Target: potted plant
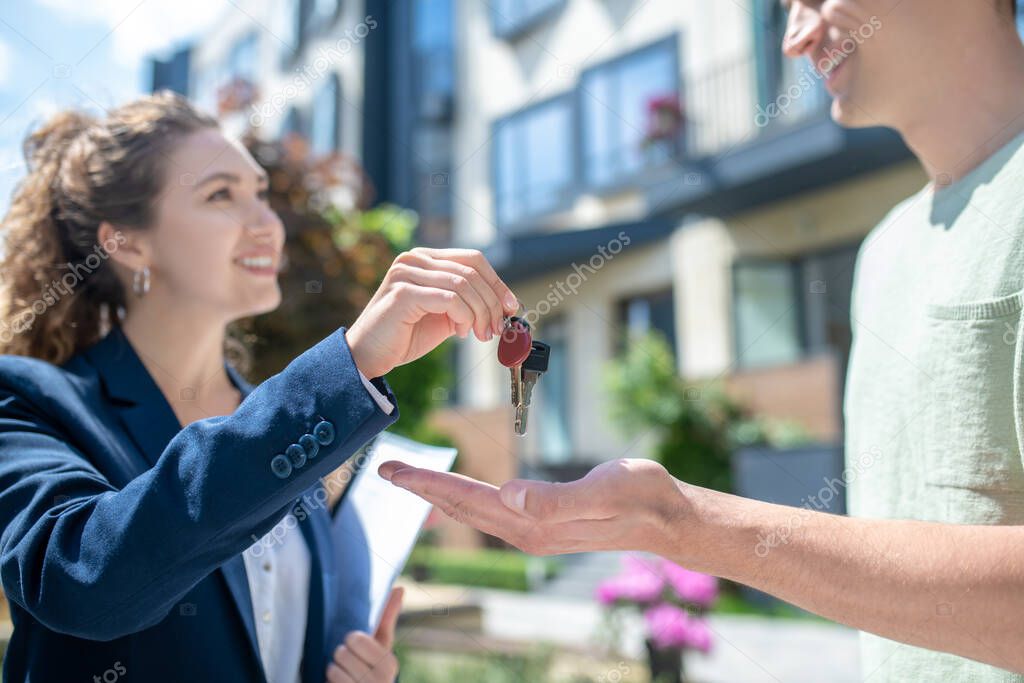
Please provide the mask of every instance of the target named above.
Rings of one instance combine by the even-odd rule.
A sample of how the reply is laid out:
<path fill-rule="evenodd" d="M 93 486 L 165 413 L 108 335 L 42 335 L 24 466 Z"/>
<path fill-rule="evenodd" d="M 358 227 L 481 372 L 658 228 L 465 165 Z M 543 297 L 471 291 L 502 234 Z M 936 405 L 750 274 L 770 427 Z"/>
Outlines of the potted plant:
<path fill-rule="evenodd" d="M 647 103 L 647 117 L 645 133 L 642 144 L 645 150 L 654 146 L 666 148 L 671 156 L 677 156 L 680 150 L 681 134 L 686 122 L 686 118 L 683 106 L 677 93 L 670 93 L 650 98 Z"/>
<path fill-rule="evenodd" d="M 642 613 L 645 627 L 645 638 L 652 680 L 661 683 L 683 683 L 684 679 L 683 653 L 688 650 L 698 650 L 707 654 L 712 644 L 711 634 L 705 619 L 706 612 L 712 607 L 718 596 L 717 580 L 713 577 L 686 569 L 662 558 L 647 558 L 630 554 L 625 556 L 621 573 L 599 584 L 596 593 L 597 600 L 612 610 L 635 609 Z"/>

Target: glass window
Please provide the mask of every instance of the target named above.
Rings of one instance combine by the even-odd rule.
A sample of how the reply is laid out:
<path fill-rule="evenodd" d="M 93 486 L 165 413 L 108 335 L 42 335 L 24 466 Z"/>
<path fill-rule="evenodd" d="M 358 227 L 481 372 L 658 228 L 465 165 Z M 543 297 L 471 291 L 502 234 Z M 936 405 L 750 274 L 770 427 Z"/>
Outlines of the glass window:
<path fill-rule="evenodd" d="M 797 271 L 793 263 L 786 261 L 771 263 L 741 263 L 736 265 L 734 273 L 735 340 L 737 365 L 747 367 L 793 363 L 801 358 L 804 346 L 800 332 L 800 307 L 797 289 Z"/>
<path fill-rule="evenodd" d="M 283 137 L 290 134 L 296 134 L 301 136 L 305 136 L 305 124 L 301 113 L 296 107 L 291 107 L 288 112 L 284 120 L 282 127 L 281 136 Z"/>
<path fill-rule="evenodd" d="M 678 95 L 679 83 L 676 56 L 676 40 L 672 39 L 613 62 L 593 69 L 584 74 L 580 84 L 580 95 L 583 129 L 583 155 L 585 180 L 592 186 L 608 185 L 634 174 L 649 164 L 665 160 L 672 150 L 659 146 L 646 147 L 644 141 L 648 131 L 649 109 L 654 100 Z"/>
<path fill-rule="evenodd" d="M 243 79 L 250 83 L 256 83 L 259 68 L 258 61 L 258 45 L 259 38 L 258 33 L 252 32 L 239 39 L 233 46 L 229 55 L 228 66 L 232 79 L 239 78 Z"/>
<path fill-rule="evenodd" d="M 277 29 L 275 33 L 279 40 L 280 53 L 283 60 L 288 60 L 298 51 L 300 15 L 300 0 L 279 0 L 273 4 L 278 12 L 275 22 Z"/>
<path fill-rule="evenodd" d="M 544 464 L 551 465 L 565 464 L 571 460 L 573 453 L 570 426 L 570 412 L 567 338 L 564 319 L 545 320 L 541 331 L 544 341 L 550 345 L 549 368 L 535 390 L 537 397 L 536 407 L 530 411 L 530 418 L 538 422 L 538 446 L 540 458 Z"/>
<path fill-rule="evenodd" d="M 307 26 L 310 31 L 315 32 L 328 28 L 337 16 L 339 8 L 339 4 L 338 0 L 309 0 L 309 16 Z"/>
<path fill-rule="evenodd" d="M 566 0 L 494 0 L 490 3 L 493 31 L 499 35 L 509 36 L 526 30 L 548 13 L 563 5 Z"/>
<path fill-rule="evenodd" d="M 340 97 L 340 83 L 337 75 L 331 75 L 316 93 L 313 102 L 311 140 L 311 149 L 315 155 L 326 155 L 337 151 L 339 146 L 339 117 L 338 108 Z"/>
<path fill-rule="evenodd" d="M 195 75 L 192 96 L 201 110 L 213 114 L 218 113 L 218 90 L 224 77 L 222 68 L 218 65 L 212 64 L 198 71 Z"/>
<path fill-rule="evenodd" d="M 422 92 L 434 94 L 451 94 L 454 89 L 453 33 L 454 27 L 452 0 L 417 0 L 415 5 L 413 33 L 413 44 L 418 62 L 419 84 Z"/>
<path fill-rule="evenodd" d="M 630 337 L 642 335 L 652 331 L 658 332 L 664 338 L 673 354 L 676 352 L 676 338 L 675 315 L 673 290 L 667 289 L 662 291 L 627 298 L 619 302 L 618 322 L 621 334 L 616 341 L 617 350 L 622 351 L 624 342 Z"/>
<path fill-rule="evenodd" d="M 759 0 L 755 5 L 755 22 L 757 53 L 758 100 L 762 108 L 776 103 L 783 93 L 787 94 L 788 106 L 778 114 L 771 108 L 772 118 L 766 123 L 771 124 L 801 121 L 815 114 L 827 110 L 830 99 L 823 80 L 815 71 L 810 61 L 805 58 L 789 58 L 782 54 L 782 42 L 788 19 L 788 13 L 778 0 Z M 796 98 L 791 95 L 797 92 L 801 93 Z"/>
<path fill-rule="evenodd" d="M 573 181 L 572 112 L 570 100 L 562 96 L 509 117 L 497 123 L 493 148 L 495 155 L 497 217 L 499 224 L 506 225 L 559 208 L 565 201 Z"/>

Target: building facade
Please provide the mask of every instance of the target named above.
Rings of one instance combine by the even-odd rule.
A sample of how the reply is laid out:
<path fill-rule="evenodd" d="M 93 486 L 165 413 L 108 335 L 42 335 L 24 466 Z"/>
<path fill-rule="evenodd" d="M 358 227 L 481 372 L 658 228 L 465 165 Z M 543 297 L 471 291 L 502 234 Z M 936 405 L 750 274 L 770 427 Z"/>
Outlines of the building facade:
<path fill-rule="evenodd" d="M 419 211 L 421 243 L 482 248 L 517 293 L 538 337 L 552 345 L 551 367 L 536 389 L 527 437 L 513 437 L 508 374 L 496 361 L 496 342 L 458 341 L 453 390 L 437 397 L 436 423 L 455 437 L 466 473 L 497 481 L 521 474 L 567 478 L 609 458 L 650 455 L 650 439 L 624 437 L 610 424 L 600 376 L 630 331 L 658 330 L 672 346 L 679 375 L 696 383 L 721 383 L 757 414 L 796 421 L 822 444 L 842 443 L 841 396 L 850 337 L 849 302 L 853 263 L 860 241 L 891 207 L 927 181 L 896 134 L 882 129 L 844 130 L 831 121 L 824 85 L 808 64 L 785 60 L 779 50 L 785 17 L 778 0 L 743 0 L 726 3 L 666 0 L 249 0 L 230 10 L 212 33 L 154 66 L 154 87 L 175 87 L 213 110 L 226 83 L 255 82 L 257 95 L 243 114 L 267 136 L 301 131 L 318 151 L 338 150 L 361 159 L 382 198 Z M 886 27 L 875 19 L 850 36 L 851 48 Z"/>
<path fill-rule="evenodd" d="M 819 443 L 842 443 L 841 394 L 850 339 L 849 302 L 853 262 L 860 241 L 895 203 L 919 189 L 927 180 L 898 137 L 885 129 L 845 131 L 829 120 L 830 101 L 810 65 L 783 59 L 779 49 L 786 16 L 776 0 L 724 3 L 593 0 L 506 0 L 492 3 L 458 2 L 456 41 L 457 86 L 452 181 L 454 243 L 484 248 L 532 315 L 538 337 L 552 344 L 551 370 L 540 380 L 525 440 L 498 438 L 495 426 L 507 418 L 508 375 L 494 360 L 494 344 L 461 343 L 457 367 L 459 394 L 443 420 L 490 463 L 477 470 L 498 479 L 508 469 L 551 477 L 573 476 L 609 458 L 649 456 L 650 439 L 624 437 L 608 422 L 609 404 L 602 391 L 602 369 L 617 355 L 626 332 L 657 329 L 673 347 L 679 375 L 698 384 L 720 383 L 756 414 L 798 422 Z M 879 19 L 850 38 L 862 42 L 885 27 Z M 516 466 L 493 464 L 509 458 Z"/>

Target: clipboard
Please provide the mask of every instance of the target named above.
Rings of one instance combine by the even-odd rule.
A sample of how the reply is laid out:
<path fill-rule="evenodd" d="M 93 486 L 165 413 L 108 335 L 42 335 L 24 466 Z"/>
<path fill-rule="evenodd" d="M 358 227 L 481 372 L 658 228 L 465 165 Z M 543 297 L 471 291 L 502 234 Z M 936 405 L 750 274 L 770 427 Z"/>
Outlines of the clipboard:
<path fill-rule="evenodd" d="M 395 580 L 404 568 L 433 505 L 408 491 L 397 487 L 380 477 L 377 471 L 380 465 L 387 461 L 398 460 L 417 467 L 439 471 L 450 471 L 457 455 L 457 449 L 426 445 L 388 432 L 382 432 L 366 446 L 365 456 L 358 459 L 352 481 L 346 488 L 338 504 L 339 508 L 346 506 L 355 513 L 363 527 L 369 552 L 370 566 L 370 608 L 369 617 L 370 633 L 374 632 L 379 624 L 383 609 Z"/>

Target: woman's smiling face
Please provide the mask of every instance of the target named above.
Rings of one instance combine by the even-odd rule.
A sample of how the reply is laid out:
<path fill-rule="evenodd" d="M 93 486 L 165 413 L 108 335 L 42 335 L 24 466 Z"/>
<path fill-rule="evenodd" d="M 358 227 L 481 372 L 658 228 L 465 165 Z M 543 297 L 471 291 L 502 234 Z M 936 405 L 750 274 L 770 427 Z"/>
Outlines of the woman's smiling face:
<path fill-rule="evenodd" d="M 140 237 L 147 242 L 153 288 L 166 288 L 161 297 L 210 312 L 228 321 L 273 310 L 280 304 L 281 293 L 277 278 L 285 236 L 282 222 L 268 204 L 268 176 L 242 145 L 228 139 L 217 128 L 208 128 L 186 135 L 166 158 L 164 187 L 153 207 L 153 224 Z"/>

